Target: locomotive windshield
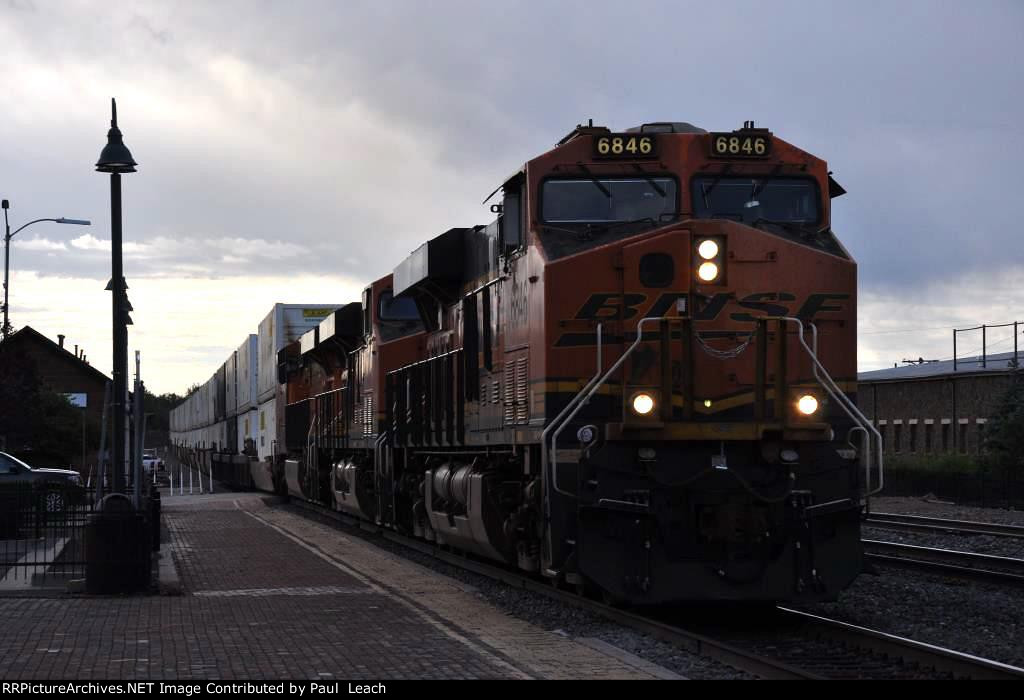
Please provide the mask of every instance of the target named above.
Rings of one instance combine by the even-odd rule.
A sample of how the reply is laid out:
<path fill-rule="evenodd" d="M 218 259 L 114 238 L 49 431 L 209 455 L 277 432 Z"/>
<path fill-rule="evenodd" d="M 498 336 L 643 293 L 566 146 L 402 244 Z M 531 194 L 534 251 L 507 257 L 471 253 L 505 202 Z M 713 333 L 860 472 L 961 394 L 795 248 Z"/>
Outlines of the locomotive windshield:
<path fill-rule="evenodd" d="M 693 179 L 694 218 L 729 218 L 755 225 L 761 221 L 802 224 L 814 224 L 820 220 L 818 189 L 812 180 L 800 178 L 790 178 L 701 176 Z"/>
<path fill-rule="evenodd" d="M 544 183 L 542 191 L 542 211 L 545 222 L 568 224 L 585 224 L 609 222 L 629 222 L 650 219 L 656 222 L 675 215 L 677 210 L 677 188 L 674 179 L 661 177 L 619 178 L 594 178 L 548 180 Z"/>
<path fill-rule="evenodd" d="M 394 298 L 391 290 L 386 290 L 381 294 L 379 304 L 379 316 L 381 337 L 382 343 L 425 330 L 415 303 L 412 299 L 405 297 Z"/>

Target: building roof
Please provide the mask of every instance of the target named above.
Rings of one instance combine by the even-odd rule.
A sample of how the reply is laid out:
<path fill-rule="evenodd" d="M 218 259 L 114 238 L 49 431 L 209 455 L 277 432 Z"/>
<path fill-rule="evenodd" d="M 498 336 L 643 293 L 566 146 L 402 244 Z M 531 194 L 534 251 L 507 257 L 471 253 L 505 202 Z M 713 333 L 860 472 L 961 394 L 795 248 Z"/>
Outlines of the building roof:
<path fill-rule="evenodd" d="M 32 342 L 54 353 L 64 357 L 68 361 L 79 364 L 80 368 L 103 382 L 112 381 L 107 376 L 91 365 L 77 356 L 72 352 L 53 341 L 29 326 L 25 326 L 13 333 L 4 341 L 0 340 L 0 347 L 5 343 L 9 343 L 13 345 L 17 342 Z"/>
<path fill-rule="evenodd" d="M 890 368 L 858 373 L 858 382 L 923 379 L 944 376 L 989 373 L 1004 373 L 1013 370 L 1014 352 L 986 354 L 982 367 L 982 356 L 978 355 L 957 358 L 955 371 L 953 359 L 917 364 L 910 364 Z M 1018 355 L 1020 362 L 1024 365 L 1024 348 Z"/>

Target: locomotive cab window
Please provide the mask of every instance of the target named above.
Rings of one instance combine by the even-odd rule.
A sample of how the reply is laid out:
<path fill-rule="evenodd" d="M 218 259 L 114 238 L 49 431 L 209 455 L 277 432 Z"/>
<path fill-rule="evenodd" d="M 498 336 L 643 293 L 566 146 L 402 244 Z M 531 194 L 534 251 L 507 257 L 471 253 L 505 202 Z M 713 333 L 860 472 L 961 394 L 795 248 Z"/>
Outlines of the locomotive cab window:
<path fill-rule="evenodd" d="M 386 342 L 422 331 L 423 327 L 419 311 L 414 301 L 410 298 L 404 297 L 394 298 L 392 290 L 388 289 L 381 294 L 379 300 L 378 316 L 380 324 L 381 341 Z"/>
<path fill-rule="evenodd" d="M 501 249 L 503 254 L 509 254 L 519 249 L 523 243 L 522 223 L 523 219 L 520 192 L 517 188 L 505 193 L 500 222 Z"/>
<path fill-rule="evenodd" d="M 728 218 L 752 225 L 763 222 L 811 225 L 820 222 L 819 192 L 815 182 L 807 178 L 698 176 L 692 182 L 693 209 L 695 218 Z"/>
<path fill-rule="evenodd" d="M 589 178 L 549 180 L 542 185 L 542 213 L 545 222 L 560 224 L 591 224 L 629 222 L 639 222 L 649 219 L 656 223 L 674 218 L 677 212 L 677 188 L 675 180 L 665 177 L 632 177 L 628 178 Z"/>
<path fill-rule="evenodd" d="M 362 331 L 364 336 L 368 336 L 372 333 L 371 320 L 371 310 L 372 288 L 368 288 L 364 289 L 362 297 Z"/>

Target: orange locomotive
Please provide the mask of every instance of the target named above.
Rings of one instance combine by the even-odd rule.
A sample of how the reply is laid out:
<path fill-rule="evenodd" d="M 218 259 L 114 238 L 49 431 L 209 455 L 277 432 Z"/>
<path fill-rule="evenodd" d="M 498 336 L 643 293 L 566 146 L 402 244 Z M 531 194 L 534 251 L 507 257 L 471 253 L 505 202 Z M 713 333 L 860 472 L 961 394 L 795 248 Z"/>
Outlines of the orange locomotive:
<path fill-rule="evenodd" d="M 451 230 L 425 243 L 384 278 L 280 355 L 288 453 L 280 471 L 279 488 L 370 521 L 627 602 L 644 603 L 702 599 L 790 601 L 832 599 L 861 572 L 860 520 L 871 491 L 881 480 L 880 438 L 856 408 L 856 264 L 830 230 L 830 199 L 843 193 L 823 161 L 749 123 L 734 132 L 709 133 L 685 123 L 652 123 L 620 133 L 580 125 L 548 152 L 530 161 L 503 183 L 494 223 Z"/>

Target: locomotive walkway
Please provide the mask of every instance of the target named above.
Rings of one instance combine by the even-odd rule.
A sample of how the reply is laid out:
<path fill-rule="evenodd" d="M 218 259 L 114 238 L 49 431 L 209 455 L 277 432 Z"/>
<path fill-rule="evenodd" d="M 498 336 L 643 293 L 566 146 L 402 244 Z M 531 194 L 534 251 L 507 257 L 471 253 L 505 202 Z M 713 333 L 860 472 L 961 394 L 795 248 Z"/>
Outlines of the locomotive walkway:
<path fill-rule="evenodd" d="M 165 591 L 179 589 L 179 595 L 109 597 L 57 594 L 47 597 L 0 597 L 0 619 L 4 619 L 4 634 L 0 636 L 0 679 L 246 679 L 368 680 L 472 678 L 671 678 L 665 670 L 600 643 L 570 639 L 517 620 L 494 608 L 463 584 L 332 529 L 269 505 L 263 498 L 251 494 L 221 493 L 187 497 L 165 495 L 162 506 L 175 570 L 161 571 Z"/>

